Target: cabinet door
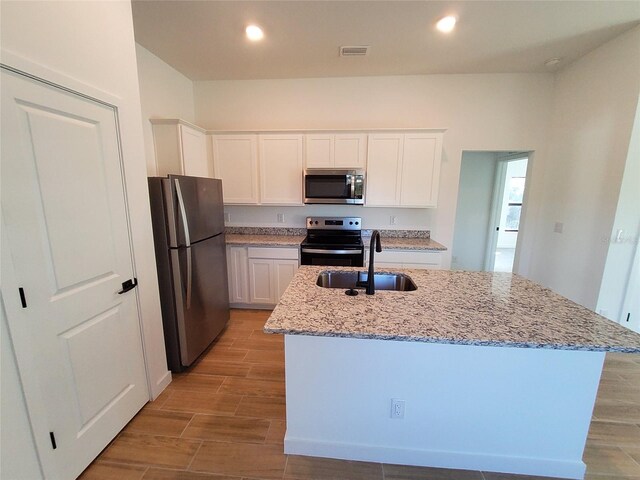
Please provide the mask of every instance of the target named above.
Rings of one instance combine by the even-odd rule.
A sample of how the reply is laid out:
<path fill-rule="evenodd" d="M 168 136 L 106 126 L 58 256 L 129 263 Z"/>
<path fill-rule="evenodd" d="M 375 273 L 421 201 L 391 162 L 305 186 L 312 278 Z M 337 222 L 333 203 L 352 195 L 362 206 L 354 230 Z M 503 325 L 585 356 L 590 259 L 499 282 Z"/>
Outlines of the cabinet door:
<path fill-rule="evenodd" d="M 406 134 L 404 140 L 404 147 L 401 176 L 400 195 L 400 202 L 401 206 L 418 207 L 436 207 L 439 179 L 441 142 L 442 134 Z"/>
<path fill-rule="evenodd" d="M 302 193 L 303 171 L 302 151 L 303 135 L 259 135 L 259 156 L 261 184 L 260 197 L 261 204 L 296 205 L 302 205 Z"/>
<path fill-rule="evenodd" d="M 337 168 L 357 168 L 364 169 L 366 161 L 366 150 L 367 138 L 365 134 L 336 134 L 334 142 L 334 166 Z"/>
<path fill-rule="evenodd" d="M 257 140 L 256 135 L 212 135 L 212 146 L 214 158 L 214 167 L 215 177 L 221 179 L 223 183 L 223 196 L 225 204 L 258 204 L 258 173 Z"/>
<path fill-rule="evenodd" d="M 298 260 L 274 260 L 274 272 L 275 294 L 274 303 L 277 303 L 294 276 L 298 268 Z"/>
<path fill-rule="evenodd" d="M 366 206 L 396 206 L 399 202 L 399 172 L 403 151 L 403 134 L 371 134 L 368 139 L 368 148 L 366 182 Z"/>
<path fill-rule="evenodd" d="M 179 125 L 180 135 L 182 150 L 182 156 L 184 175 L 203 177 L 212 177 L 212 168 L 210 168 L 207 155 L 206 138 L 205 134 L 184 125 Z"/>
<path fill-rule="evenodd" d="M 334 165 L 334 136 L 329 134 L 314 134 L 305 136 L 305 152 L 306 168 L 332 168 Z"/>
<path fill-rule="evenodd" d="M 273 275 L 274 261 L 267 259 L 255 259 L 251 258 L 248 260 L 249 270 L 249 285 L 250 303 L 267 304 L 274 304 L 274 287 L 272 279 Z"/>
<path fill-rule="evenodd" d="M 239 246 L 231 246 L 227 248 L 227 259 L 229 282 L 229 297 L 231 303 L 249 303 L 248 259 L 247 254 L 247 248 Z"/>

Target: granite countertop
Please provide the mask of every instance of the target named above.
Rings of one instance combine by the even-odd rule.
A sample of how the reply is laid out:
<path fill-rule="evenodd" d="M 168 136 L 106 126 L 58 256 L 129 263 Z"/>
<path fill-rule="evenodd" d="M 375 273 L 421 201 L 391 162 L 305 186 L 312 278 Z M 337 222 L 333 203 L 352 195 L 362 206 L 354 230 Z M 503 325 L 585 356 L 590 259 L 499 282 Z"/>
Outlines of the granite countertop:
<path fill-rule="evenodd" d="M 298 247 L 306 235 L 306 228 L 268 227 L 226 227 L 226 244 L 274 247 Z M 381 237 L 383 249 L 392 250 L 411 250 L 444 251 L 448 250 L 445 246 L 430 239 L 430 231 L 406 230 L 381 230 Z M 370 242 L 371 230 L 363 230 L 363 243 L 367 249 Z"/>
<path fill-rule="evenodd" d="M 253 246 L 276 247 L 294 247 L 298 248 L 305 237 L 305 235 L 281 235 L 277 234 L 273 235 L 261 234 L 226 234 L 225 237 L 227 245 L 242 245 Z"/>
<path fill-rule="evenodd" d="M 398 270 L 410 276 L 419 288 L 414 292 L 377 291 L 372 297 L 362 291 L 355 297 L 344 295 L 344 289 L 321 288 L 315 284 L 318 273 L 327 270 L 363 270 L 356 268 L 346 268 L 303 266 L 298 271 L 264 327 L 265 332 L 290 334 L 455 344 L 598 351 L 640 352 L 640 334 L 635 333 L 525 278 L 508 273 L 470 272 L 443 270 Z"/>
<path fill-rule="evenodd" d="M 448 250 L 445 246 L 429 238 L 417 238 L 385 237 L 381 235 L 381 242 L 383 250 L 409 250 L 432 251 L 439 252 Z M 370 240 L 370 236 L 364 237 L 362 238 L 365 248 L 369 248 Z"/>

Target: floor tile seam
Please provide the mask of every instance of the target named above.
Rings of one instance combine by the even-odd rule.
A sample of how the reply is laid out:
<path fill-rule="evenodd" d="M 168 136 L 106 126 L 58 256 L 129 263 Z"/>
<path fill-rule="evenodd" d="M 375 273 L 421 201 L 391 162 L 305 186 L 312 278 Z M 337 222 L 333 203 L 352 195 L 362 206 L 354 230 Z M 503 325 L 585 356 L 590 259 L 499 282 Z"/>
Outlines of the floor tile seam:
<path fill-rule="evenodd" d="M 640 468 L 640 461 L 637 460 L 626 451 L 625 450 L 623 447 L 618 447 L 632 462 Z M 639 473 L 640 475 L 640 472 Z"/>
<path fill-rule="evenodd" d="M 183 438 L 183 436 L 185 432 L 194 420 L 198 414 L 192 414 L 192 416 L 191 418 L 180 434 L 180 438 Z"/>
<path fill-rule="evenodd" d="M 199 445 L 191 459 L 186 469 L 188 472 L 190 469 L 190 468 L 198 454 L 203 445 L 204 441 L 202 440 L 201 440 Z"/>
<path fill-rule="evenodd" d="M 257 440 L 243 440 L 235 438 L 230 440 L 228 433 L 225 433 L 224 439 L 214 438 L 192 437 L 194 438 L 186 437 L 186 439 L 190 439 L 198 441 L 202 443 L 207 442 L 216 442 L 229 443 L 235 445 L 269 445 L 271 444 L 266 444 L 264 440 L 261 441 Z M 266 441 L 266 435 L 265 438 Z"/>
<path fill-rule="evenodd" d="M 146 468 L 158 468 L 175 471 L 187 471 L 184 467 L 180 467 L 168 465 L 164 465 L 149 463 L 138 462 L 136 463 L 129 462 L 125 460 L 120 460 L 116 461 L 112 460 L 102 460 L 101 458 L 100 463 L 107 463 L 113 465 L 130 466 L 134 466 Z"/>
<path fill-rule="evenodd" d="M 284 454 L 285 456 L 285 465 L 284 465 L 282 478 L 284 479 L 285 477 L 287 468 L 290 455 L 286 454 Z M 284 451 L 284 444 L 283 446 L 283 453 Z"/>

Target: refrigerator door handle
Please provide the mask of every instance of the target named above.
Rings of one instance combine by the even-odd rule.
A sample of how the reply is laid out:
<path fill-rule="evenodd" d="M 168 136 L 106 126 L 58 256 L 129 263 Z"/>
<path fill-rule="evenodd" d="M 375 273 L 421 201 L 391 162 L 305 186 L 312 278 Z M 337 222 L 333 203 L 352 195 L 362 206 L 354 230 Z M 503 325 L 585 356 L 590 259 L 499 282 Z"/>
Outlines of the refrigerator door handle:
<path fill-rule="evenodd" d="M 185 246 L 190 247 L 191 245 L 189 232 L 189 228 L 187 218 L 185 206 L 180 186 L 179 179 L 174 179 L 176 188 L 176 192 L 180 214 L 182 221 L 184 233 L 185 241 Z M 189 260 L 191 255 L 188 255 Z"/>
<path fill-rule="evenodd" d="M 192 289 L 193 272 L 192 267 L 192 249 L 190 246 L 186 248 L 186 257 L 187 277 L 186 300 L 186 309 L 189 309 L 191 305 Z"/>

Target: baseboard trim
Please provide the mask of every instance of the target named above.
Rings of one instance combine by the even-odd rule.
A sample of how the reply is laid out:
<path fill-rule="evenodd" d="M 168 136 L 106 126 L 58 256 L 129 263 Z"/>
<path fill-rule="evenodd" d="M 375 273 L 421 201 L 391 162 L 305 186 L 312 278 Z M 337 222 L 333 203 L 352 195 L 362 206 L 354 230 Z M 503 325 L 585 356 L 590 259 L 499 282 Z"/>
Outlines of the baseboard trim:
<path fill-rule="evenodd" d="M 467 470 L 479 470 L 489 472 L 543 476 L 582 480 L 585 474 L 586 466 L 581 460 L 575 461 L 565 461 L 554 459 L 488 455 L 480 453 L 471 453 L 413 449 L 405 449 L 372 445 L 337 443 L 295 438 L 285 435 L 284 452 L 288 454 L 396 464 Z"/>

